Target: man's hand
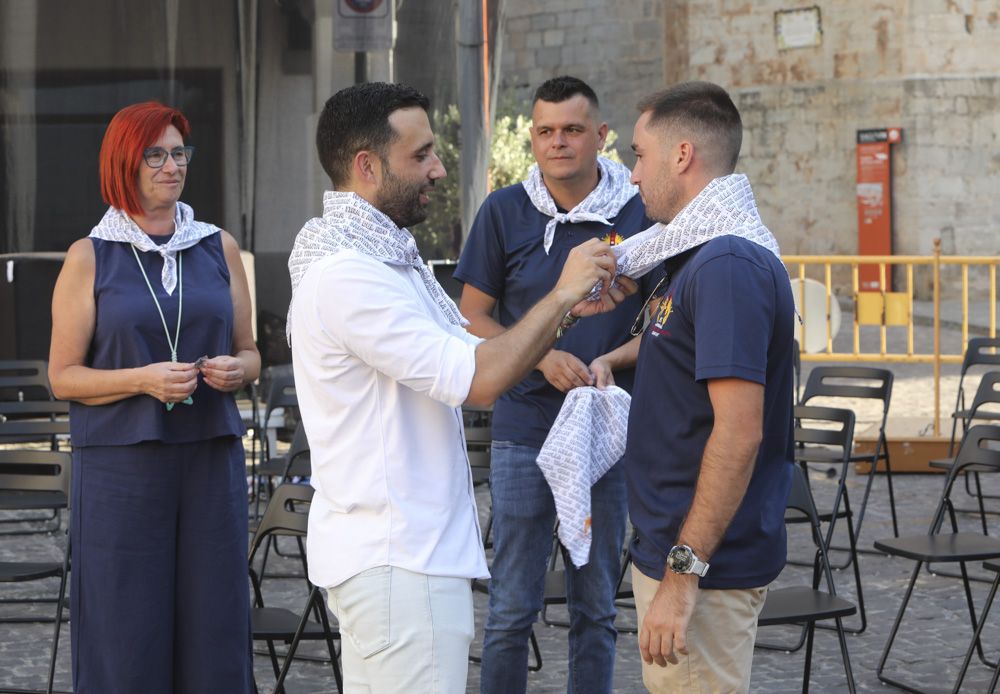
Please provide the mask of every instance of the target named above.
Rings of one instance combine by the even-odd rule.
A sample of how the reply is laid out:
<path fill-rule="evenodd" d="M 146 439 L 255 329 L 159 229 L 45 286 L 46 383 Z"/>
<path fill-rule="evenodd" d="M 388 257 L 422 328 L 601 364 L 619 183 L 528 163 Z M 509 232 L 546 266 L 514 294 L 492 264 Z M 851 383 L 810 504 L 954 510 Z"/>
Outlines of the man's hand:
<path fill-rule="evenodd" d="M 591 239 L 570 250 L 554 290 L 563 294 L 566 298 L 577 301 L 587 296 L 597 283 L 602 283 L 602 295 L 615 275 L 616 260 L 609 246 L 597 239 Z"/>
<path fill-rule="evenodd" d="M 606 354 L 594 359 L 591 363 L 589 369 L 594 379 L 594 385 L 600 389 L 604 389 L 609 386 L 614 386 L 615 384 L 612 368 L 608 362 Z"/>
<path fill-rule="evenodd" d="M 593 379 L 591 373 L 583 362 L 571 353 L 560 350 L 551 349 L 539 363 L 537 367 L 545 377 L 548 382 L 560 391 L 564 393 L 576 387 L 593 385 Z"/>
<path fill-rule="evenodd" d="M 686 636 L 687 628 L 698 597 L 698 577 L 694 575 L 679 575 L 668 570 L 649 606 L 640 629 L 639 640 L 640 651 L 644 662 L 665 667 L 667 663 L 678 664 L 678 654 L 688 655 Z"/>
<path fill-rule="evenodd" d="M 627 297 L 637 292 L 638 286 L 636 282 L 630 278 L 620 275 L 610 287 L 602 287 L 597 300 L 584 299 L 573 306 L 570 313 L 581 318 L 611 311 Z"/>

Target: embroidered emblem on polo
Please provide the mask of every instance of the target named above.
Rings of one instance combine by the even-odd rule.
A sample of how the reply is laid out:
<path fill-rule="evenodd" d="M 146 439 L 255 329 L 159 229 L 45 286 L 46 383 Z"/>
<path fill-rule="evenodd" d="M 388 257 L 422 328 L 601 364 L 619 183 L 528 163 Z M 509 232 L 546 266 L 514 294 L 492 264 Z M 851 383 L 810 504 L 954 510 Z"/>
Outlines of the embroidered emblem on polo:
<path fill-rule="evenodd" d="M 652 336 L 657 336 L 666 332 L 664 327 L 671 314 L 673 309 L 672 302 L 672 292 L 661 300 L 656 315 L 655 320 L 652 322 L 651 329 Z"/>
<path fill-rule="evenodd" d="M 614 246 L 619 244 L 625 240 L 624 236 L 618 234 L 613 228 L 609 233 L 603 236 L 601 240 L 611 246 Z"/>

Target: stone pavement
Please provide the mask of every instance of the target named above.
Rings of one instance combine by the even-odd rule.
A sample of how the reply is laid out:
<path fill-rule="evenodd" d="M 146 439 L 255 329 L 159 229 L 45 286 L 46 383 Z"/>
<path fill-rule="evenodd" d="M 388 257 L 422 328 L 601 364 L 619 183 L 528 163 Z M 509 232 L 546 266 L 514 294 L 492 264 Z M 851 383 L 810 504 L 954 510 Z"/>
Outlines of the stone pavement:
<path fill-rule="evenodd" d="M 890 667 L 901 676 L 931 688 L 950 688 L 971 634 L 959 581 L 924 574 L 899 636 Z M 847 637 L 858 691 L 885 691 L 875 676 L 875 668 L 913 565 L 908 561 L 864 554 L 861 563 L 869 625 L 865 634 Z M 4 625 L 0 625 L 0 687 L 41 687 L 47 670 L 51 625 Z M 941 476 L 909 474 L 894 477 L 902 532 L 926 532 L 942 482 Z M 780 693 L 801 691 L 803 652 L 756 651 L 751 691 Z M 891 415 L 929 416 L 933 410 L 930 366 L 891 364 L 896 377 Z M 530 692 L 557 692 L 566 690 L 566 629 L 537 626 L 536 631 L 543 655 L 544 669 L 529 676 Z M 847 691 L 835 633 L 819 630 L 814 645 L 812 690 L 818 692 Z M 64 539 L 60 535 L 0 537 L 0 561 L 25 558 L 60 559 Z M 635 634 L 622 633 L 618 643 L 615 679 L 615 692 L 643 692 Z M 328 665 L 297 661 L 292 668 L 287 684 L 288 694 L 303 694 L 336 691 Z M 874 539 L 891 535 L 884 478 L 877 478 L 859 544 L 869 548 Z M 299 606 L 305 597 L 301 580 L 271 579 L 264 583 L 267 604 Z M 789 530 L 789 557 L 810 561 L 811 544 L 805 527 L 795 526 Z M 810 475 L 820 506 L 833 495 L 834 481 L 820 468 Z M 69 689 L 69 644 L 65 629 L 58 661 L 57 688 Z M 962 691 L 985 691 L 991 672 L 976 661 Z M 810 581 L 811 569 L 790 565 L 774 585 L 804 585 Z M 991 619 L 984 636 L 991 659 L 1000 653 L 1000 615 Z M 942 388 L 943 410 L 950 410 L 957 381 L 957 367 L 947 367 Z M 257 656 L 255 669 L 261 692 L 271 692 L 273 677 L 266 656 Z M 839 591 L 851 600 L 856 599 L 851 572 L 842 570 L 835 575 Z M 794 639 L 793 629 L 774 628 L 761 631 L 760 640 L 783 641 Z M 34 586 L 0 586 L 0 597 L 38 595 Z M 471 649 L 478 654 L 485 613 L 485 597 L 477 596 L 477 640 Z M 861 431 L 865 421 L 875 421 L 880 413 L 863 403 L 855 403 Z M 851 473 L 848 490 L 855 505 L 859 502 L 865 478 Z M 619 615 L 619 625 L 635 627 L 634 611 L 625 609 Z M 478 691 L 478 666 L 470 665 L 468 692 Z M 917 352 L 928 348 L 928 330 L 918 330 Z M 976 606 L 982 603 L 988 584 L 974 583 Z M 488 508 L 488 492 L 478 490 L 481 514 Z M 294 568 L 293 560 L 283 559 L 273 565 L 276 570 Z M 961 335 L 947 330 L 942 340 L 960 341 Z M 13 614 L 14 606 L 0 604 L 0 615 Z M 302 653 L 322 653 L 316 646 L 305 644 Z M 961 517 L 962 523 L 974 529 L 972 517 Z M 987 479 L 988 490 L 1000 491 Z M 846 329 L 838 339 L 838 347 L 845 339 Z M 807 373 L 813 363 L 806 362 L 803 369 Z M 849 314 L 843 324 L 851 325 Z"/>

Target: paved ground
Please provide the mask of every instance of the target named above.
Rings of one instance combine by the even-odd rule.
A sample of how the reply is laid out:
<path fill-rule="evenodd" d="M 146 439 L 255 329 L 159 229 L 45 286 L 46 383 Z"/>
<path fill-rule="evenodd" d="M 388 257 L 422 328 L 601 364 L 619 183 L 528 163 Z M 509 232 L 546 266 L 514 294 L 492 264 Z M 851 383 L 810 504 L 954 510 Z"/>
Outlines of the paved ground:
<path fill-rule="evenodd" d="M 894 672 L 933 690 L 950 687 L 971 634 L 960 586 L 956 580 L 922 574 L 918 586 L 918 594 L 904 623 L 890 667 Z M 913 564 L 907 561 L 866 554 L 861 561 L 869 624 L 866 633 L 847 638 L 859 692 L 883 691 L 874 671 Z M 0 625 L 0 688 L 41 686 L 47 670 L 51 625 Z M 895 482 L 902 532 L 926 532 L 940 490 L 942 477 L 928 475 L 896 475 Z M 755 655 L 752 688 L 753 692 L 793 692 L 801 690 L 803 653 L 758 650 Z M 896 375 L 892 415 L 929 416 L 933 412 L 930 366 L 896 365 L 891 367 Z M 556 692 L 565 690 L 566 631 L 541 626 L 536 629 L 544 659 L 544 668 L 528 678 L 531 692 Z M 824 630 L 816 635 L 812 683 L 813 692 L 846 692 L 844 673 L 835 635 Z M 18 558 L 60 559 L 63 539 L 59 534 L 0 538 L 0 561 Z M 642 692 L 635 635 L 624 633 L 619 637 L 614 688 L 619 692 Z M 305 662 L 294 664 L 286 689 L 291 694 L 335 691 L 329 666 Z M 860 544 L 870 548 L 873 539 L 891 535 L 884 478 L 878 476 Z M 271 578 L 265 585 L 268 603 L 298 606 L 304 598 L 302 581 Z M 804 527 L 790 529 L 789 554 L 791 558 L 811 559 L 811 543 Z M 810 581 L 809 569 L 789 565 L 775 585 L 802 585 Z M 68 637 L 61 640 L 56 687 L 69 688 Z M 963 691 L 984 691 L 992 671 L 976 663 Z M 831 496 L 834 482 L 819 468 L 811 477 L 819 502 Z M 984 638 L 993 658 L 1000 652 L 1000 615 L 991 619 Z M 257 657 L 256 674 L 262 692 L 270 692 L 273 679 L 266 657 Z M 958 368 L 948 368 L 942 390 L 946 411 L 953 400 Z M 857 598 L 850 573 L 842 570 L 835 575 L 839 592 L 851 599 Z M 38 595 L 31 586 L 0 586 L 0 597 Z M 761 632 L 761 640 L 778 641 L 794 639 L 795 634 L 789 629 L 773 629 Z M 851 475 L 849 483 L 850 496 L 856 506 L 866 477 Z M 855 403 L 860 422 L 877 419 L 877 409 Z M 625 609 L 618 618 L 621 627 L 635 627 L 634 611 Z M 472 664 L 469 674 L 468 692 L 478 691 L 478 668 Z M 477 625 L 481 631 L 485 615 L 485 599 L 477 596 Z M 988 585 L 976 582 L 974 589 L 977 607 L 982 604 Z M 929 349 L 929 338 L 921 330 L 916 350 Z M 482 490 L 479 497 L 482 512 L 488 507 L 488 495 Z M 960 341 L 960 333 L 946 331 L 945 340 Z M 0 604 L 0 615 L 12 614 L 14 606 Z M 972 528 L 972 517 L 962 517 L 962 522 Z M 274 566 L 292 568 L 290 559 Z M 320 653 L 307 645 L 302 652 Z M 472 650 L 479 653 L 478 638 Z"/>

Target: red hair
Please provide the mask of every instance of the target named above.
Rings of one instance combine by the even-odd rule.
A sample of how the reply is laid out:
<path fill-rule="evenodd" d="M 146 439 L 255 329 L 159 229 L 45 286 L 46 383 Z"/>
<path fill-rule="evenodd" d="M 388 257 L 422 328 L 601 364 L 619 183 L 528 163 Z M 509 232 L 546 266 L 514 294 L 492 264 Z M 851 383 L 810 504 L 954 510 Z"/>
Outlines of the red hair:
<path fill-rule="evenodd" d="M 173 125 L 185 139 L 191 130 L 188 121 L 180 111 L 163 105 L 154 100 L 125 107 L 112 118 L 104 135 L 100 152 L 100 180 L 102 197 L 107 204 L 123 211 L 132 216 L 139 216 L 143 214 L 137 191 L 137 177 L 143 158 L 143 151 L 154 143 L 168 126 Z"/>

